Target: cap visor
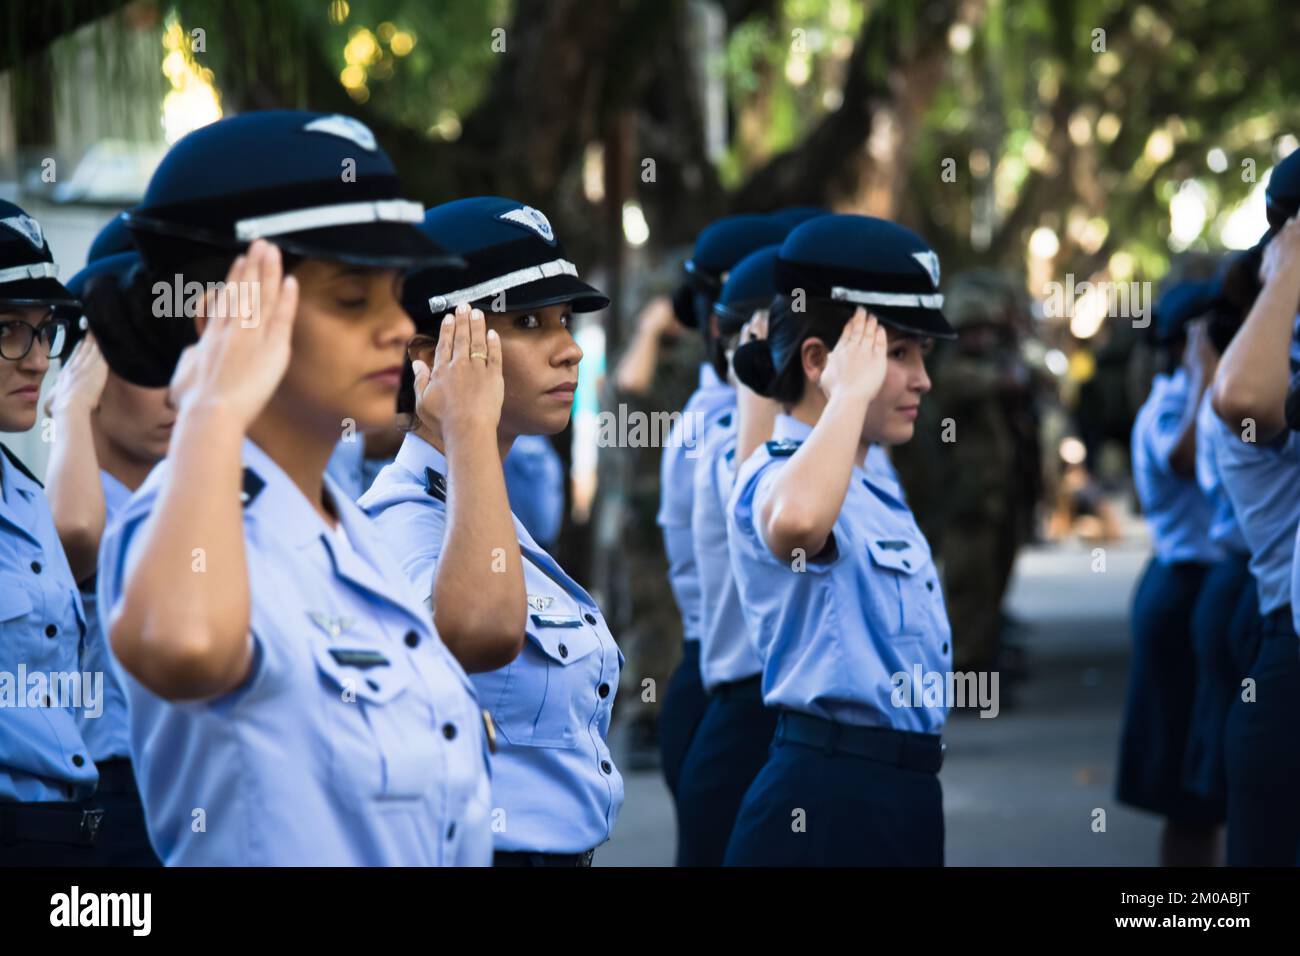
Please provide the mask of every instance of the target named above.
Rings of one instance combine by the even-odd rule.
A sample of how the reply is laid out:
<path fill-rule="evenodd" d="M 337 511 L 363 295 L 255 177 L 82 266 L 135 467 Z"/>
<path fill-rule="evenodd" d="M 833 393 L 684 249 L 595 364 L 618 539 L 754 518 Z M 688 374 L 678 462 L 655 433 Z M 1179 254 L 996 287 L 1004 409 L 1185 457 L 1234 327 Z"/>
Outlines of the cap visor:
<path fill-rule="evenodd" d="M 302 256 L 383 268 L 413 269 L 432 266 L 449 267 L 464 267 L 464 260 L 444 249 L 411 224 L 398 222 L 370 222 L 264 237 L 287 252 Z"/>
<path fill-rule="evenodd" d="M 504 310 L 498 310 L 510 312 L 563 304 L 570 304 L 573 311 L 580 313 L 599 311 L 609 306 L 610 300 L 598 290 L 577 278 L 566 274 L 558 274 L 518 286 L 504 292 Z M 473 304 L 487 310 L 496 297 L 484 297 Z"/>
<path fill-rule="evenodd" d="M 23 305 L 46 305 L 75 306 L 79 304 L 76 296 L 54 277 L 42 277 L 7 283 L 0 287 L 0 302 Z"/>
<path fill-rule="evenodd" d="M 866 309 L 885 324 L 902 332 L 940 339 L 957 339 L 957 333 L 938 309 L 904 308 L 890 306 L 871 306 Z"/>

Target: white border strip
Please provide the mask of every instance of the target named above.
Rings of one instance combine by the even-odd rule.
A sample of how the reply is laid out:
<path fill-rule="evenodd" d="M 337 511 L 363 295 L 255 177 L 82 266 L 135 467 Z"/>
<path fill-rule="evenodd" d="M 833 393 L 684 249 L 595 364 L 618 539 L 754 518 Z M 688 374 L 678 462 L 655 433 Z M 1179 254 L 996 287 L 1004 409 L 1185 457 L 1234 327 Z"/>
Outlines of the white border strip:
<path fill-rule="evenodd" d="M 240 240 L 250 241 L 258 238 L 344 225 L 361 224 L 382 221 L 416 223 L 423 221 L 424 208 L 421 204 L 406 200 L 378 200 L 380 201 L 345 203 L 299 209 L 277 214 L 240 220 L 235 223 L 236 237 Z"/>
<path fill-rule="evenodd" d="M 838 287 L 831 288 L 831 299 L 852 302 L 858 304 L 917 308 L 938 309 L 942 307 L 944 299 L 943 294 L 914 294 L 875 292 Z"/>
<path fill-rule="evenodd" d="M 562 274 L 577 277 L 578 271 L 573 263 L 564 259 L 556 259 L 551 261 L 511 272 L 469 287 L 431 297 L 428 301 L 430 311 L 436 314 L 453 309 L 461 304 L 476 301 L 525 284 Z"/>
<path fill-rule="evenodd" d="M 49 262 L 42 262 L 0 270 L 0 283 L 5 283 L 27 279 L 48 278 L 57 277 L 58 269 L 56 264 Z"/>

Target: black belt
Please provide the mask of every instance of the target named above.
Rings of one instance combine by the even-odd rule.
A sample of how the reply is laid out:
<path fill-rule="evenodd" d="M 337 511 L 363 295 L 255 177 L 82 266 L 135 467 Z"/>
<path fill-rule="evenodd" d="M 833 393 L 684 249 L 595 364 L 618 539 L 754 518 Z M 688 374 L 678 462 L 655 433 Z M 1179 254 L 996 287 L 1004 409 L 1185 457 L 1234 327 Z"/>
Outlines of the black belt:
<path fill-rule="evenodd" d="M 712 693 L 726 700 L 736 700 L 762 704 L 761 676 L 755 676 L 744 680 L 719 684 L 714 687 Z"/>
<path fill-rule="evenodd" d="M 80 803 L 38 802 L 15 803 L 0 803 L 0 844 L 12 844 L 22 842 L 37 842 L 79 846 L 93 846 L 100 830 L 105 811 Z"/>
<path fill-rule="evenodd" d="M 1292 607 L 1290 602 L 1262 617 L 1261 633 L 1265 637 L 1287 636 L 1292 638 L 1296 637 L 1296 633 L 1292 613 Z"/>
<path fill-rule="evenodd" d="M 942 766 L 945 747 L 939 735 L 843 724 L 785 710 L 779 718 L 774 739 L 823 750 L 829 755 L 843 754 L 918 772 L 937 773 Z"/>
<path fill-rule="evenodd" d="M 493 866 L 536 867 L 591 867 L 594 854 L 594 849 L 576 854 L 558 854 L 521 851 L 495 851 Z"/>
<path fill-rule="evenodd" d="M 96 764 L 99 775 L 95 793 L 114 794 L 132 794 L 137 793 L 137 787 L 130 758 L 116 757 L 100 762 Z"/>

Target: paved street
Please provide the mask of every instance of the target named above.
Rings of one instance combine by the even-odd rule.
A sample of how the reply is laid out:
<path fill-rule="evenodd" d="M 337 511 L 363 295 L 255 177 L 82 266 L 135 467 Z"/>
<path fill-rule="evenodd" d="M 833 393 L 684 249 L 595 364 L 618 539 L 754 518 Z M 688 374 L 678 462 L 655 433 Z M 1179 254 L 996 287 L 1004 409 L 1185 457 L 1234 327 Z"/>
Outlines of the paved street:
<path fill-rule="evenodd" d="M 1080 544 L 1026 550 L 1020 557 L 1008 610 L 1026 626 L 1022 641 L 1029 655 L 1030 680 L 1018 690 L 1014 706 L 991 719 L 968 714 L 951 718 L 945 736 L 949 746 L 941 778 L 945 794 L 948 865 L 1151 865 L 1157 857 L 1158 825 L 1154 817 L 1121 807 L 1111 796 L 1128 658 L 1127 607 L 1148 550 L 1139 528 L 1129 525 L 1135 531 L 1123 545 L 1106 548 L 1106 571 L 1094 573 L 1092 551 Z M 627 797 L 614 839 L 597 853 L 598 865 L 671 865 L 674 851 L 674 821 L 671 803 L 659 774 L 627 773 Z M 1106 833 L 1092 832 L 1094 809 L 1106 810 Z"/>

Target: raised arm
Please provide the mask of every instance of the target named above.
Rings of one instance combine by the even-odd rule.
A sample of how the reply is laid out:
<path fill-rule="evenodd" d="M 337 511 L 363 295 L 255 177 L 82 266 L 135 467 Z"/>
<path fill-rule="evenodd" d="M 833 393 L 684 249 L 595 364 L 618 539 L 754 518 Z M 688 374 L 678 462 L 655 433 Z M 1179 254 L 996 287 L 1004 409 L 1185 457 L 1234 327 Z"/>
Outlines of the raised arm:
<path fill-rule="evenodd" d="M 417 406 L 423 420 L 435 419 L 440 427 L 448 465 L 447 528 L 432 591 L 434 624 L 442 640 L 468 673 L 495 670 L 511 662 L 522 649 L 526 623 L 526 595 L 520 550 L 509 504 L 497 431 L 504 393 L 500 339 L 495 330 L 487 330 L 483 312 L 464 306 L 444 318 L 431 368 L 421 360 L 414 363 Z"/>
<path fill-rule="evenodd" d="M 96 570 L 98 550 L 106 519 L 106 509 L 91 425 L 91 416 L 99 401 L 107 378 L 108 367 L 92 334 L 87 334 L 60 371 L 49 402 L 53 428 L 53 442 L 46 475 L 46 491 L 58 535 L 76 581 L 82 582 L 92 577 Z"/>
<path fill-rule="evenodd" d="M 811 435 L 782 468 L 762 506 L 760 518 L 768 547 L 778 559 L 788 562 L 797 548 L 810 558 L 822 552 L 842 508 L 854 466 L 862 449 L 862 431 L 868 405 L 880 390 L 887 367 L 887 338 L 885 329 L 859 307 L 821 370 L 804 361 L 809 387 L 820 387 L 828 400 Z"/>
<path fill-rule="evenodd" d="M 1289 385 L 1289 355 L 1293 325 L 1300 300 L 1300 223 L 1293 217 L 1265 249 L 1261 270 L 1262 288 L 1245 321 L 1219 362 L 1212 401 L 1216 415 L 1234 429 L 1241 429 L 1246 419 L 1255 421 L 1255 441 L 1266 442 L 1277 436 L 1285 427 L 1285 401 Z"/>
<path fill-rule="evenodd" d="M 283 277 L 279 249 L 260 240 L 234 262 L 227 278 L 227 301 L 222 309 L 211 299 L 204 302 L 205 325 L 199 343 L 185 353 L 171 385 L 179 413 L 169 454 L 169 470 L 151 516 L 139 531 L 138 557 L 126 573 L 122 597 L 111 619 L 112 648 L 128 671 L 153 692 L 169 700 L 214 697 L 234 689 L 248 677 L 252 662 L 250 631 L 251 604 L 240 495 L 242 474 L 241 447 L 245 432 L 269 400 L 287 368 L 298 295 L 297 280 Z M 240 283 L 258 283 L 260 303 L 255 320 L 244 324 L 235 313 Z M 193 571 L 195 548 L 204 550 L 205 571 Z"/>
<path fill-rule="evenodd" d="M 637 316 L 635 334 L 619 361 L 614 375 L 616 386 L 621 392 L 632 395 L 645 395 L 652 385 L 659 358 L 660 349 L 664 335 L 679 335 L 683 327 L 677 322 L 670 299 L 666 296 L 660 295 L 648 301 Z"/>

